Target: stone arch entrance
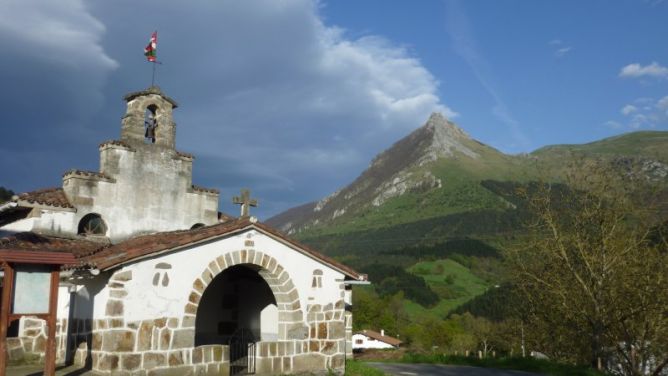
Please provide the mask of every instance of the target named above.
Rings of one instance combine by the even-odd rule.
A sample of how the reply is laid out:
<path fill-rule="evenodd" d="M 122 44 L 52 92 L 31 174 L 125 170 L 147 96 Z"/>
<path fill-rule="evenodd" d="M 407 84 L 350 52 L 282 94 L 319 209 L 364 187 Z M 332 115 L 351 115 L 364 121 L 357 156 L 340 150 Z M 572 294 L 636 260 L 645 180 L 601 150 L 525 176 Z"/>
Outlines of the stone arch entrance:
<path fill-rule="evenodd" d="M 276 332 L 270 331 L 264 333 L 269 341 L 296 339 L 301 340 L 308 338 L 308 327 L 304 321 L 298 292 L 287 272 L 272 256 L 253 250 L 238 250 L 218 257 L 210 262 L 199 278 L 195 280 L 185 308 L 185 316 L 190 316 L 195 323 L 195 345 L 210 343 L 224 343 L 225 338 L 231 335 L 231 331 L 244 325 L 249 325 L 259 332 L 258 340 L 262 339 L 262 316 L 265 316 L 265 321 L 271 321 L 271 316 L 275 317 L 275 323 L 267 323 L 266 328 L 277 328 Z M 256 292 L 262 295 L 260 298 L 240 301 L 238 296 L 246 292 L 238 293 L 235 301 L 234 285 L 240 283 L 243 287 L 244 280 L 253 285 Z M 252 310 L 251 319 L 240 318 L 242 310 Z M 215 324 L 205 323 L 207 315 L 218 315 L 218 320 L 213 316 Z M 231 316 L 236 308 L 238 314 L 236 320 Z M 215 309 L 214 304 L 218 304 L 219 309 Z M 226 281 L 229 289 L 224 287 Z M 229 291 L 228 296 L 223 296 Z M 244 301 L 247 306 L 243 307 Z"/>
<path fill-rule="evenodd" d="M 278 335 L 278 315 L 276 301 L 272 291 L 267 283 L 258 272 L 260 268 L 253 264 L 239 264 L 227 268 L 217 275 L 205 290 L 200 301 L 196 316 L 195 333 L 195 346 L 214 344 L 228 344 L 233 335 L 239 331 L 244 331 L 251 342 L 263 340 L 276 340 Z"/>

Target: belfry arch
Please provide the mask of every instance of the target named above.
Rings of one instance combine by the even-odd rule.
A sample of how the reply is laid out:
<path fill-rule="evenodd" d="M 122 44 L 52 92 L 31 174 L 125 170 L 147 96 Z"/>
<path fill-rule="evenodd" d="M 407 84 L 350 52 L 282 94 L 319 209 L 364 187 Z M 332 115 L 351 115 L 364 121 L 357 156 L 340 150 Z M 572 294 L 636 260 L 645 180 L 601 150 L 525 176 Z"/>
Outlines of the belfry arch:
<path fill-rule="evenodd" d="M 308 328 L 304 322 L 298 292 L 286 270 L 271 256 L 252 250 L 241 250 L 225 254 L 211 261 L 200 277 L 195 280 L 185 310 L 186 315 L 194 315 L 195 326 L 194 341 L 195 346 L 211 344 L 224 344 L 234 332 L 240 329 L 248 329 L 254 334 L 256 341 L 270 341 L 294 339 L 304 339 L 308 337 Z M 234 286 L 245 286 L 248 290 L 244 291 Z"/>

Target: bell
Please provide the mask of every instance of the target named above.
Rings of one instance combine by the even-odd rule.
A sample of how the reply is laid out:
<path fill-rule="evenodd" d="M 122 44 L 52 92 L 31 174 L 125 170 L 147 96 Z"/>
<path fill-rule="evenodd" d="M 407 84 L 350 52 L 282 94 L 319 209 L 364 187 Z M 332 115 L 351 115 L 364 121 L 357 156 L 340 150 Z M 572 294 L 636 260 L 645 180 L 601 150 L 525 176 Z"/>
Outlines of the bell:
<path fill-rule="evenodd" d="M 149 125 L 146 127 L 145 136 L 147 138 L 151 138 L 153 141 L 155 138 L 155 126 L 153 125 Z"/>

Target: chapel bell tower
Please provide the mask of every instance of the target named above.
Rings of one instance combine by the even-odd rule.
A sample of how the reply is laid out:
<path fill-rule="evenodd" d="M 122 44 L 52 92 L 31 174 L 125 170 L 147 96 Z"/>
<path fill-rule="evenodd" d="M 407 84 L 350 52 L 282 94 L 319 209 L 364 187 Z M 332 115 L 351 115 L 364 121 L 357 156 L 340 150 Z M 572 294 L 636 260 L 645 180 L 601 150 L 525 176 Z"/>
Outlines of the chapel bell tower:
<path fill-rule="evenodd" d="M 175 136 L 176 126 L 172 116 L 172 111 L 177 107 L 177 103 L 172 99 L 161 92 L 160 88 L 156 86 L 152 86 L 145 90 L 128 94 L 124 98 L 127 103 L 127 108 L 126 113 L 122 119 L 121 141 L 126 142 L 131 145 L 142 144 L 153 144 L 171 149 L 175 149 Z"/>

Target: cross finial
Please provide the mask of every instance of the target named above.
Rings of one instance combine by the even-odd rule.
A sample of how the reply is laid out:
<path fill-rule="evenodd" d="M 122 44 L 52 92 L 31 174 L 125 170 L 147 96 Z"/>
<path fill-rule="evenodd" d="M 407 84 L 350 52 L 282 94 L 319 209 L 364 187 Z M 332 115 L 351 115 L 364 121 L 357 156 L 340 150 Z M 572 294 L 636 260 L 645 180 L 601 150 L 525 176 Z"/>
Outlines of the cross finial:
<path fill-rule="evenodd" d="M 247 189 L 241 189 L 241 196 L 237 196 L 233 197 L 233 203 L 241 205 L 241 214 L 240 212 L 241 217 L 249 217 L 250 213 L 249 212 L 250 207 L 257 207 L 258 203 L 256 199 L 250 199 L 250 191 Z"/>

